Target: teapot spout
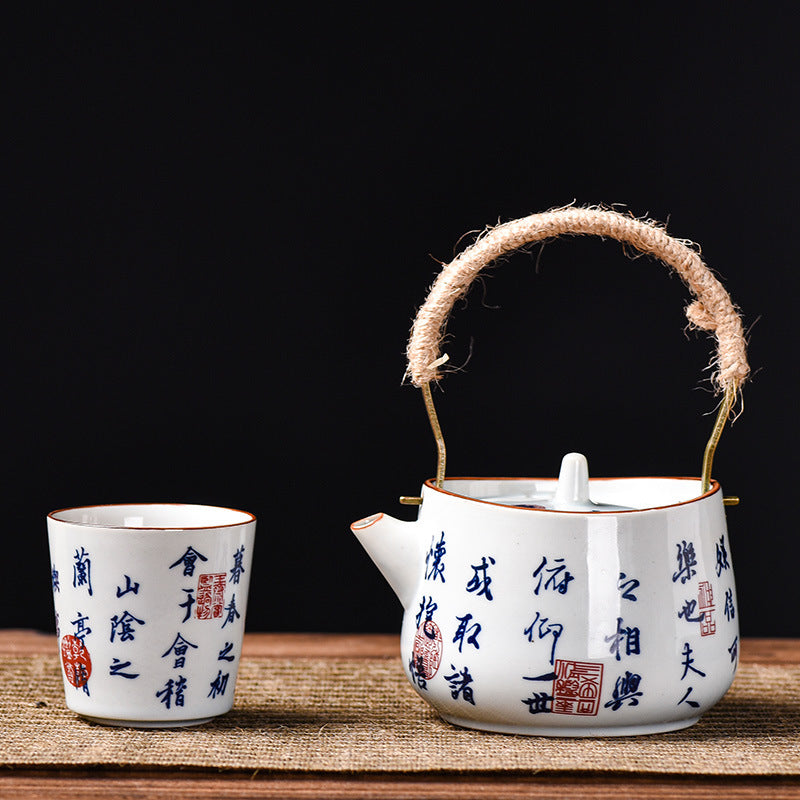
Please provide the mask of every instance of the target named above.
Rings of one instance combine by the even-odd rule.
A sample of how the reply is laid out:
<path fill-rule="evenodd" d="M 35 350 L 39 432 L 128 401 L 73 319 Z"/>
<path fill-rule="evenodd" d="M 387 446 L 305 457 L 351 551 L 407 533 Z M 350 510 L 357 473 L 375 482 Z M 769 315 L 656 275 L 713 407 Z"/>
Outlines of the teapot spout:
<path fill-rule="evenodd" d="M 418 523 L 398 520 L 384 513 L 378 513 L 353 523 L 350 528 L 387 581 L 406 610 L 413 599 L 423 567 L 423 540 Z"/>

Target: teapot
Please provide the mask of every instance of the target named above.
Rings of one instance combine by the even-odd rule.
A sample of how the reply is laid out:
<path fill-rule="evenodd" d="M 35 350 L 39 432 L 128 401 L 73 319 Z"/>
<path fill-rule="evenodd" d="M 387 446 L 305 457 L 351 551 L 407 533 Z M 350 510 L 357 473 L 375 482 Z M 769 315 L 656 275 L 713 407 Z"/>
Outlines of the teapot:
<path fill-rule="evenodd" d="M 658 225 L 607 209 L 570 207 L 524 217 L 489 230 L 441 271 L 415 321 L 408 347 L 408 375 L 422 391 L 438 450 L 437 478 L 424 481 L 420 497 L 400 500 L 420 507 L 416 521 L 402 521 L 378 512 L 350 526 L 405 608 L 400 639 L 402 664 L 413 689 L 449 724 L 494 732 L 551 736 L 614 736 L 661 733 L 691 726 L 724 695 L 735 677 L 739 645 L 738 608 L 724 506 L 739 502 L 725 496 L 710 472 L 715 449 L 748 371 L 741 319 L 724 289 L 688 242 L 672 238 Z M 686 311 L 691 323 L 717 336 L 715 384 L 723 399 L 704 455 L 701 477 L 635 477 L 590 479 L 587 459 L 577 452 L 565 455 L 557 478 L 446 478 L 446 450 L 430 389 L 447 357 L 438 354 L 448 312 L 484 266 L 519 247 L 565 234 L 588 234 L 613 238 L 659 259 L 677 272 L 696 298 Z"/>

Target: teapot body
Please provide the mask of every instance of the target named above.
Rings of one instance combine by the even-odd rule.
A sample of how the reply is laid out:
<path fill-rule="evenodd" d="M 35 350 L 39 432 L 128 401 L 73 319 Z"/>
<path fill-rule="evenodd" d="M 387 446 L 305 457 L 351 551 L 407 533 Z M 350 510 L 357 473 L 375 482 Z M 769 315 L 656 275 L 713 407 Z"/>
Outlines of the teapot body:
<path fill-rule="evenodd" d="M 566 736 L 594 736 L 656 733 L 690 726 L 723 696 L 733 681 L 738 660 L 739 637 L 736 593 L 722 497 L 718 483 L 700 497 L 697 479 L 644 478 L 592 481 L 594 494 L 613 502 L 622 496 L 636 509 L 622 512 L 584 513 L 541 510 L 521 502 L 533 482 L 452 479 L 441 488 L 426 483 L 415 534 L 423 538 L 414 586 L 408 587 L 401 637 L 401 654 L 406 674 L 416 691 L 446 720 L 459 726 L 511 733 Z"/>

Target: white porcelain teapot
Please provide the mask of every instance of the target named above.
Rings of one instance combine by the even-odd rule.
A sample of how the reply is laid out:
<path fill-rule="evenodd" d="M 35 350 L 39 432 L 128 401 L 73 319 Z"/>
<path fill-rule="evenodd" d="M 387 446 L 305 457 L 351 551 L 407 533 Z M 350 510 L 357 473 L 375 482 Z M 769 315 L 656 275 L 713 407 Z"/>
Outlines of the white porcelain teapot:
<path fill-rule="evenodd" d="M 380 512 L 351 525 L 353 531 L 393 588 L 405 609 L 401 638 L 401 658 L 412 686 L 447 722 L 497 732 L 562 736 L 596 736 L 658 733 L 690 726 L 725 694 L 736 673 L 739 640 L 737 600 L 724 511 L 720 485 L 709 477 L 713 453 L 735 397 L 748 373 L 741 322 L 727 294 L 693 250 L 652 224 L 606 210 L 571 208 L 535 215 L 494 228 L 443 269 L 417 317 L 408 350 L 410 378 L 422 390 L 440 453 L 436 479 L 425 481 L 420 498 L 403 498 L 420 505 L 417 521 L 405 523 Z M 617 239 L 658 257 L 678 272 L 698 299 L 686 310 L 691 322 L 717 334 L 716 381 L 724 396 L 699 478 L 630 478 L 590 480 L 586 458 L 575 452 L 564 457 L 558 479 L 499 479 L 445 478 L 445 450 L 429 387 L 443 361 L 437 350 L 448 313 L 483 265 L 520 246 L 566 233 L 589 233 Z"/>

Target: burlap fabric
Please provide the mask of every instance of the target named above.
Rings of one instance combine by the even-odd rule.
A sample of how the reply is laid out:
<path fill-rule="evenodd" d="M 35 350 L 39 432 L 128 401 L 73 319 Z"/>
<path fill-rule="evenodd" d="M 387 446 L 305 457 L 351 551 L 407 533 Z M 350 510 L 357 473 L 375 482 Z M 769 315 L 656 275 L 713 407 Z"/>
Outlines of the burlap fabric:
<path fill-rule="evenodd" d="M 95 765 L 105 766 L 180 767 L 251 770 L 361 772 L 490 771 L 577 771 L 704 774 L 709 775 L 800 775 L 800 666 L 743 664 L 727 697 L 689 730 L 634 738 L 589 739 L 553 739 L 482 733 L 455 728 L 441 721 L 407 684 L 398 659 L 245 659 L 241 667 L 234 711 L 206 726 L 173 730 L 141 730 L 103 727 L 83 721 L 66 709 L 57 658 L 42 655 L 0 658 L 0 765 L 9 766 L 61 767 Z"/>

